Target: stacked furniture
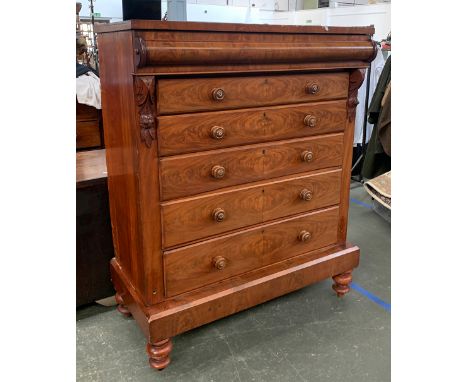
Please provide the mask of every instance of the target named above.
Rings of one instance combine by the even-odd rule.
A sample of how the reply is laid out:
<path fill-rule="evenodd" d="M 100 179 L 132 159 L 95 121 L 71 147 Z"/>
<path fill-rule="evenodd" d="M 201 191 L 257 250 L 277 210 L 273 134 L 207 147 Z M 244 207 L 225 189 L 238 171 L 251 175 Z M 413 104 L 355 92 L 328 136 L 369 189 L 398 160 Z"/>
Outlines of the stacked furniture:
<path fill-rule="evenodd" d="M 147 349 L 152 367 L 160 370 L 169 364 L 173 336 L 330 277 L 335 280 L 333 288 L 339 297 L 348 292 L 352 269 L 358 265 L 360 249 L 346 242 L 350 173 L 357 92 L 363 80 L 364 71 L 375 56 L 376 47 L 371 38 L 374 27 L 341 27 L 247 25 L 134 20 L 98 27 L 104 126 L 107 151 L 108 182 L 115 256 L 111 263 L 118 308 L 124 314 L 133 315 L 148 338 Z"/>
<path fill-rule="evenodd" d="M 105 150 L 94 150 L 76 152 L 76 279 L 76 306 L 82 306 L 113 295 L 113 289 L 110 280 L 109 262 L 114 256 L 109 207 L 109 200 L 107 188 L 107 172 L 105 158 Z"/>

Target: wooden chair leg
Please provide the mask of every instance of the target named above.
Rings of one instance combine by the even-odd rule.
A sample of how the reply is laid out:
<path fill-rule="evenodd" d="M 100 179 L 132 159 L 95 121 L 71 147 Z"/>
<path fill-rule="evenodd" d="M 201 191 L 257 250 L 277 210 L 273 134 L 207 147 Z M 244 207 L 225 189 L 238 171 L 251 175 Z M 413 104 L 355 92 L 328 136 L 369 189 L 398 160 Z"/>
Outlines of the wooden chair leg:
<path fill-rule="evenodd" d="M 161 370 L 167 367 L 171 363 L 170 357 L 170 353 L 173 347 L 171 338 L 160 341 L 154 344 L 148 343 L 146 349 L 149 356 L 149 362 L 151 367 L 156 369 Z"/>
<path fill-rule="evenodd" d="M 348 293 L 350 289 L 349 284 L 351 283 L 352 279 L 352 270 L 333 276 L 334 283 L 332 287 L 333 289 L 336 293 L 338 297 L 341 297 Z"/>

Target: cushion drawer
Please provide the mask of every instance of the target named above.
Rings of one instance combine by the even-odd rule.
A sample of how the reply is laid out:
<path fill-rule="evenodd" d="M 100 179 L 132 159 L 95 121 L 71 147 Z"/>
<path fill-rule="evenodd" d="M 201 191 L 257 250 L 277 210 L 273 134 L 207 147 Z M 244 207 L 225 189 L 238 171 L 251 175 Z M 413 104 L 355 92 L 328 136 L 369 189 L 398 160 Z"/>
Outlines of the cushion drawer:
<path fill-rule="evenodd" d="M 333 244 L 337 242 L 338 217 L 339 207 L 333 207 L 328 209 L 311 213 L 269 224 L 173 250 L 164 252 L 165 286 L 167 296 L 173 296 L 191 290 L 298 255 Z"/>
<path fill-rule="evenodd" d="M 228 111 L 208 112 L 170 116 L 163 116 L 158 118 L 158 136 L 159 152 L 161 156 L 208 150 L 267 141 L 286 139 L 343 131 L 345 127 L 347 106 L 345 100 L 338 100 L 306 104 Z"/>
<path fill-rule="evenodd" d="M 227 190 L 165 203 L 161 205 L 163 236 L 163 247 L 169 247 L 248 226 L 287 216 L 333 205 L 339 203 L 340 199 L 341 169 L 320 172 L 299 176 L 291 176 L 267 183 L 263 182 L 255 185 L 241 188 L 234 188 Z"/>
<path fill-rule="evenodd" d="M 172 114 L 188 112 L 230 109 L 245 107 L 254 107 L 309 102 L 313 101 L 346 98 L 348 94 L 348 73 L 309 74 L 244 77 L 227 77 L 180 79 L 162 79 L 158 81 L 157 92 L 159 114 Z"/>
<path fill-rule="evenodd" d="M 162 201 L 196 194 L 235 185 L 292 174 L 304 172 L 330 167 L 341 166 L 343 149 L 343 133 L 297 139 L 266 144 L 260 144 L 206 152 L 162 158 L 160 164 L 161 195 Z"/>

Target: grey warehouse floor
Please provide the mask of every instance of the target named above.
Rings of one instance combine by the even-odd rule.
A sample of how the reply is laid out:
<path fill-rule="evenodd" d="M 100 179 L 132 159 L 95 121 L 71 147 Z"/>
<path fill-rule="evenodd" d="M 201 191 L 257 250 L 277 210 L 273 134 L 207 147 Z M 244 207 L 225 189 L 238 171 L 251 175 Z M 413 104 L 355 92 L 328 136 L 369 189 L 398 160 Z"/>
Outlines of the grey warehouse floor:
<path fill-rule="evenodd" d="M 352 182 L 348 239 L 361 248 L 360 266 L 354 271 L 352 289 L 343 299 L 338 299 L 331 288 L 332 280 L 327 280 L 178 336 L 173 339 L 172 364 L 160 373 L 150 368 L 145 350 L 146 340 L 134 320 L 123 316 L 113 308 L 95 305 L 77 310 L 77 381 L 211 381 L 215 382 L 242 381 L 311 381 L 382 382 L 390 380 L 390 224 L 370 209 L 371 200 L 360 184 Z"/>

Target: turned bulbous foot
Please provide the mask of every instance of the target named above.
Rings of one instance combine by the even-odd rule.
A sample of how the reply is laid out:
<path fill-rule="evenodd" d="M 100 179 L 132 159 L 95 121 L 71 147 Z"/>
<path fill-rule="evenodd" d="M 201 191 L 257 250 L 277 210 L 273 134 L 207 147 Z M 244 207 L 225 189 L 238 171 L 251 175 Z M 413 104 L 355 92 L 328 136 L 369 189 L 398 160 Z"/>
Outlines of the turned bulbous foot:
<path fill-rule="evenodd" d="M 349 284 L 351 283 L 352 279 L 352 271 L 349 271 L 333 276 L 334 283 L 332 287 L 333 289 L 336 293 L 338 297 L 341 297 L 348 293 L 350 289 Z"/>
<path fill-rule="evenodd" d="M 116 292 L 115 299 L 118 305 L 117 306 L 117 310 L 122 314 L 127 317 L 131 317 L 132 316 L 130 311 L 128 309 L 124 304 L 124 301 L 121 294 Z"/>
<path fill-rule="evenodd" d="M 148 343 L 146 349 L 149 356 L 149 362 L 151 367 L 158 370 L 161 370 L 167 367 L 171 363 L 170 357 L 170 353 L 173 347 L 171 339 L 170 338 L 161 341 L 154 344 Z"/>

